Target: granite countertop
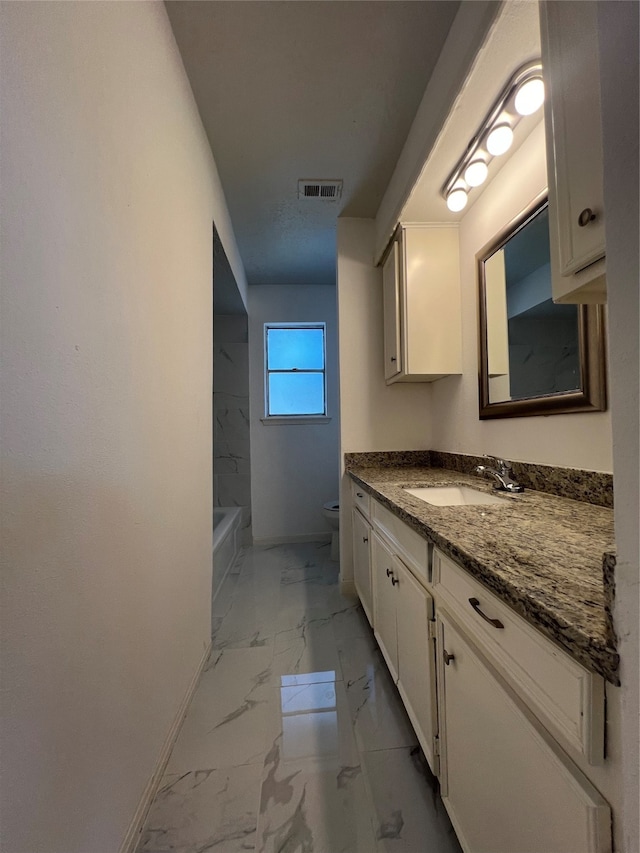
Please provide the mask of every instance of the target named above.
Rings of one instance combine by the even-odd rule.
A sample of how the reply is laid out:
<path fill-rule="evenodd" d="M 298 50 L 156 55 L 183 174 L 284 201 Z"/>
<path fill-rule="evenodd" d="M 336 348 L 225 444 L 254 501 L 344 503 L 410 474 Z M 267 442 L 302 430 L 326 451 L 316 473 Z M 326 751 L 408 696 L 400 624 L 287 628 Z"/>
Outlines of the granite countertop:
<path fill-rule="evenodd" d="M 531 490 L 515 496 L 495 491 L 491 483 L 478 477 L 443 468 L 378 465 L 354 466 L 348 469 L 349 475 L 371 495 L 416 531 L 427 538 L 585 667 L 615 684 L 619 684 L 619 663 L 611 617 L 613 597 L 613 566 L 615 562 L 613 511 L 607 508 Z M 433 486 L 465 485 L 503 497 L 504 506 L 490 505 L 443 507 L 431 505 L 403 491 L 403 486 Z"/>

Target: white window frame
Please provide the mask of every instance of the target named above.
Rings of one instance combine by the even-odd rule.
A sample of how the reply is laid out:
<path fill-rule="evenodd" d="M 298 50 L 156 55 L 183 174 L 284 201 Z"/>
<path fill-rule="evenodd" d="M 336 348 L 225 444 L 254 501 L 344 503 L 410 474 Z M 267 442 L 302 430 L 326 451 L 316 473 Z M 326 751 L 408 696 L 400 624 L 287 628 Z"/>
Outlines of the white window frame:
<path fill-rule="evenodd" d="M 326 346 L 326 322 L 298 322 L 294 323 L 280 322 L 266 322 L 264 326 L 264 410 L 265 416 L 261 419 L 263 424 L 277 425 L 290 424 L 317 424 L 328 423 L 331 419 L 328 412 L 327 379 Z M 324 404 L 324 414 L 291 414 L 269 415 L 269 374 L 274 373 L 294 373 L 296 370 L 278 371 L 269 370 L 268 365 L 268 329 L 321 329 L 323 334 L 323 369 L 304 370 L 306 372 L 323 374 Z"/>

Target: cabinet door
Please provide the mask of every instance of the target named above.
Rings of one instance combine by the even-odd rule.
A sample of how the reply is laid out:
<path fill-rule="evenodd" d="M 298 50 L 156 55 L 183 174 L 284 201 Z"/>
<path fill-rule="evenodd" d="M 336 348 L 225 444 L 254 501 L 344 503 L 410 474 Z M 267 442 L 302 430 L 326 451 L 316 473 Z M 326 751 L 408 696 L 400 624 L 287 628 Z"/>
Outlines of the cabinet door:
<path fill-rule="evenodd" d="M 600 93 L 597 28 L 597 4 L 566 0 L 540 3 L 541 37 L 547 99 L 545 103 L 545 118 L 549 183 L 550 234 L 555 252 L 554 298 L 558 301 L 604 301 L 603 265 L 585 270 L 605 255 L 605 241 Z M 595 292 L 598 288 L 603 294 L 601 299 L 565 298 L 578 288 Z"/>
<path fill-rule="evenodd" d="M 398 676 L 396 609 L 396 594 L 398 562 L 382 540 L 376 533 L 372 531 L 371 549 L 373 581 L 374 585 L 374 633 L 389 669 L 395 682 Z"/>
<path fill-rule="evenodd" d="M 384 321 L 384 363 L 385 379 L 390 379 L 400 373 L 403 367 L 401 348 L 401 293 L 400 270 L 400 254 L 398 240 L 393 241 L 387 258 L 383 266 L 383 299 Z"/>
<path fill-rule="evenodd" d="M 434 738 L 437 732 L 436 719 L 435 654 L 435 637 L 429 633 L 433 618 L 433 598 L 403 566 L 398 575 L 397 597 L 398 687 L 423 750 L 434 774 L 438 775 L 438 759 L 434 749 Z"/>
<path fill-rule="evenodd" d="M 438 616 L 438 637 L 439 701 L 443 799 L 463 848 L 474 853 L 578 853 L 609 853 L 611 846 L 610 810 L 603 798 L 560 749 L 546 731 L 460 629 L 440 610 Z"/>
<path fill-rule="evenodd" d="M 352 512 L 353 546 L 354 572 L 354 583 L 364 611 L 370 624 L 373 624 L 370 546 L 371 538 L 371 526 L 355 508 Z"/>

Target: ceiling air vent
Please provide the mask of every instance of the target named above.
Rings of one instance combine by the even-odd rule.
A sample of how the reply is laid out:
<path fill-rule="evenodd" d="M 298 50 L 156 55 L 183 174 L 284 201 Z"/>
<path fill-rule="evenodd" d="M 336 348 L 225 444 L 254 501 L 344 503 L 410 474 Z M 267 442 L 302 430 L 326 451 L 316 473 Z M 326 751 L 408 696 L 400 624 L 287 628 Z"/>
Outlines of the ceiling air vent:
<path fill-rule="evenodd" d="M 319 199 L 331 201 L 341 198 L 343 182 L 342 180 L 310 180 L 299 180 L 298 185 L 298 198 Z"/>

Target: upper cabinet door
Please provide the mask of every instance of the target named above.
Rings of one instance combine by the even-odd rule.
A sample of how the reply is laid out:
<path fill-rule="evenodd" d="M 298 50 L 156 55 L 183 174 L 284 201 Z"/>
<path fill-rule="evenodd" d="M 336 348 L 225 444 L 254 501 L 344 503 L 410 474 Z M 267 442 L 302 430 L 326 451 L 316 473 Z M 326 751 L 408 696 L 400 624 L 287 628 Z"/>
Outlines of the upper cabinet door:
<path fill-rule="evenodd" d="M 602 146 L 597 27 L 597 4 L 565 0 L 561 2 L 540 2 L 542 56 L 546 90 L 545 115 L 549 193 L 550 231 L 553 260 L 553 295 L 556 302 L 578 303 L 606 301 L 606 287 L 604 275 L 605 229 L 603 194 Z"/>
<path fill-rule="evenodd" d="M 387 258 L 383 266 L 383 297 L 384 319 L 384 361 L 385 379 L 389 380 L 401 372 L 403 365 L 401 350 L 401 303 L 400 254 L 398 241 L 394 239 Z"/>

